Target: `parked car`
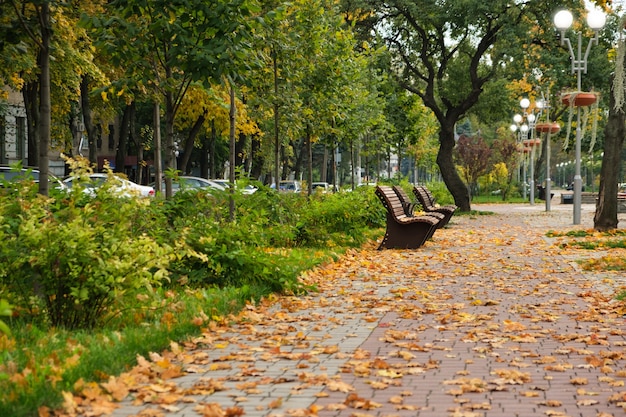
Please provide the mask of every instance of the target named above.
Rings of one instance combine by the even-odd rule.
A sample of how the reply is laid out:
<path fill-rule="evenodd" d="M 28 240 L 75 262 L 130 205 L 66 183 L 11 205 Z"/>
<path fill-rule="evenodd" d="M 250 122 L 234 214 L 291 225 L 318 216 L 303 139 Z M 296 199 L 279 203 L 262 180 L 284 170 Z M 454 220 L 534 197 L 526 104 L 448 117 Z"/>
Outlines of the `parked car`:
<path fill-rule="evenodd" d="M 626 183 L 622 183 L 618 185 L 618 198 L 626 198 Z"/>
<path fill-rule="evenodd" d="M 279 191 L 284 192 L 289 192 L 296 193 L 301 192 L 301 186 L 299 181 L 291 180 L 284 180 L 279 182 Z"/>
<path fill-rule="evenodd" d="M 312 185 L 311 183 L 313 192 L 319 192 L 326 193 L 331 191 L 332 187 L 329 183 L 325 182 L 313 182 Z"/>
<path fill-rule="evenodd" d="M 84 179 L 72 176 L 68 177 L 63 180 L 63 184 L 69 189 L 71 189 L 78 184 L 83 188 L 84 192 L 95 196 L 95 190 L 103 186 L 107 181 L 111 181 L 111 187 L 114 192 L 120 196 L 125 197 L 130 197 L 134 196 L 143 197 L 154 197 L 156 191 L 151 186 L 140 185 L 119 176 L 114 175 L 111 177 L 105 173 L 92 173 L 88 178 Z"/>
<path fill-rule="evenodd" d="M 248 184 L 242 187 L 239 187 L 236 182 L 235 184 L 236 186 L 238 190 L 239 190 L 244 194 L 252 194 L 254 193 L 259 189 L 250 184 Z M 225 179 L 214 179 L 210 180 L 224 187 L 224 189 L 228 189 L 230 182 L 229 180 Z"/>
<path fill-rule="evenodd" d="M 213 180 L 209 180 L 204 178 L 191 176 L 179 176 L 172 179 L 172 193 L 175 194 L 180 191 L 190 190 L 205 189 L 212 189 L 221 191 L 225 191 L 225 187 Z M 161 187 L 161 191 L 165 193 L 165 180 L 162 180 Z M 150 185 L 154 188 L 157 184 L 153 183 Z"/>
<path fill-rule="evenodd" d="M 36 168 L 25 167 L 19 168 L 13 166 L 1 165 L 0 168 L 0 188 L 5 181 L 11 182 L 23 180 L 31 180 L 35 183 L 39 183 L 39 179 L 40 171 Z M 51 188 L 62 189 L 65 187 L 61 180 L 50 172 L 48 175 L 48 180 Z"/>

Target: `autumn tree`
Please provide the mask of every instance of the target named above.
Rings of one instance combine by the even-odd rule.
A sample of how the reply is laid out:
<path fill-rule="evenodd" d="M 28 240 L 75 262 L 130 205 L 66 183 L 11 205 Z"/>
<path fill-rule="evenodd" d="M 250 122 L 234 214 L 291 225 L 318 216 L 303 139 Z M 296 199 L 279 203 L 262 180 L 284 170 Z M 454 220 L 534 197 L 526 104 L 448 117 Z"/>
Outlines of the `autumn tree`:
<path fill-rule="evenodd" d="M 369 20 L 371 26 L 385 42 L 395 59 L 391 68 L 406 89 L 422 98 L 424 104 L 432 110 L 440 124 L 439 141 L 440 145 L 437 160 L 443 179 L 461 210 L 466 211 L 470 209 L 469 193 L 455 167 L 453 159 L 454 139 L 454 126 L 478 101 L 486 85 L 497 78 L 501 71 L 511 59 L 511 45 L 516 45 L 526 38 L 530 21 L 547 27 L 551 24 L 548 19 L 557 5 L 562 6 L 562 2 L 533 0 L 521 3 L 499 0 L 487 3 L 475 0 L 467 1 L 428 1 L 417 3 L 407 0 L 384 2 L 377 0 L 365 0 L 362 5 L 376 11 L 375 18 Z"/>
<path fill-rule="evenodd" d="M 472 194 L 471 191 L 476 185 L 479 177 L 487 173 L 491 160 L 491 149 L 484 139 L 480 136 L 473 136 L 461 135 L 458 140 L 457 145 L 455 149 L 456 161 L 461 168 L 462 174 L 470 190 L 470 195 Z"/>
<path fill-rule="evenodd" d="M 370 124 L 368 105 L 375 109 L 376 100 L 367 88 L 367 55 L 356 51 L 354 38 L 336 10 L 335 2 L 324 0 L 290 2 L 281 7 L 269 2 L 263 5 L 265 10 L 274 7 L 274 13 L 269 13 L 260 35 L 256 54 L 264 60 L 261 68 L 254 72 L 249 88 L 252 93 L 249 97 L 250 107 L 259 118 L 260 129 L 273 134 L 263 136 L 264 171 L 271 174 L 276 182 L 289 175 L 299 176 L 304 172 L 310 184 L 314 169 L 311 158 L 313 145 L 317 142 L 334 149 L 341 140 L 357 141 Z"/>
<path fill-rule="evenodd" d="M 126 75 L 111 92 L 119 94 L 127 85 L 134 89 L 145 89 L 163 103 L 165 118 L 165 136 L 164 169 L 174 169 L 174 128 L 176 115 L 187 92 L 193 83 L 221 83 L 225 75 L 237 76 L 241 62 L 245 56 L 244 45 L 249 36 L 249 18 L 256 10 L 252 1 L 247 0 L 208 2 L 197 0 L 180 0 L 122 1 L 114 0 L 108 4 L 107 15 L 95 16 L 92 20 L 92 27 L 101 47 L 108 52 L 115 63 L 126 68 Z M 170 197 L 172 193 L 170 178 L 166 178 L 166 196 Z"/>
<path fill-rule="evenodd" d="M 519 166 L 519 157 L 520 151 L 519 146 L 515 139 L 506 135 L 501 135 L 493 144 L 492 148 L 497 155 L 493 158 L 495 162 L 503 165 L 506 171 L 507 180 L 500 184 L 502 200 L 505 201 L 508 197 L 513 184 L 514 174 Z"/>
<path fill-rule="evenodd" d="M 48 177 L 49 171 L 48 156 L 51 140 L 51 105 L 50 92 L 51 88 L 50 77 L 51 45 L 53 41 L 53 22 L 51 16 L 51 1 L 41 1 L 23 2 L 15 0 L 10 0 L 9 5 L 12 9 L 11 15 L 16 17 L 12 22 L 12 29 L 24 34 L 22 46 L 25 51 L 33 53 L 36 58 L 36 82 L 32 90 L 38 104 L 32 103 L 31 107 L 32 113 L 30 119 L 33 123 L 33 128 L 29 130 L 29 137 L 39 138 L 36 142 L 31 141 L 30 144 L 35 146 L 36 153 L 32 153 L 32 161 L 38 165 L 40 170 L 39 193 L 43 195 L 48 195 Z M 32 71 L 35 66 L 27 69 Z"/>

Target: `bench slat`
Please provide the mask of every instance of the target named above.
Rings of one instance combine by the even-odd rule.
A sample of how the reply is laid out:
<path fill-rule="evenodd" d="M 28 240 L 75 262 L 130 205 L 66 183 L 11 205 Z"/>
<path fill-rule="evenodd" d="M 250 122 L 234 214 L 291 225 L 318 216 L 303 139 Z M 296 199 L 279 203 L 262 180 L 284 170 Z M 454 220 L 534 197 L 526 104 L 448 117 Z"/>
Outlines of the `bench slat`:
<path fill-rule="evenodd" d="M 442 226 L 447 224 L 454 213 L 458 207 L 454 205 L 439 206 L 435 204 L 434 197 L 430 191 L 426 187 L 417 185 L 413 189 L 413 193 L 423 207 L 426 212 L 436 212 L 444 214 L 445 218 Z"/>

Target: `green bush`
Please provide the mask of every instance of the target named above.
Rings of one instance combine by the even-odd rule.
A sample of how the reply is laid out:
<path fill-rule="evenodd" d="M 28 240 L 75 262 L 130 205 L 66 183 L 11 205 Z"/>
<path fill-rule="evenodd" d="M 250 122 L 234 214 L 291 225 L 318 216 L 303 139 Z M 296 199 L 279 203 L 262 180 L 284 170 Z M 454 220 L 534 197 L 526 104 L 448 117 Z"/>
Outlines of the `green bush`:
<path fill-rule="evenodd" d="M 281 193 L 263 186 L 254 194 L 196 191 L 179 192 L 171 199 L 120 198 L 106 185 L 89 194 L 75 186 L 71 192 L 56 193 L 50 199 L 37 195 L 29 185 L 6 190 L 0 202 L 0 219 L 4 219 L 0 232 L 0 295 L 14 305 L 20 314 L 44 319 L 51 325 L 70 329 L 94 327 L 117 312 L 126 297 L 142 293 L 149 294 L 153 288 L 163 285 L 190 285 L 194 287 L 255 287 L 262 294 L 285 291 L 300 292 L 305 290 L 297 280 L 302 268 L 294 264 L 285 264 L 283 250 L 300 247 L 332 249 L 359 246 L 372 236 L 370 232 L 384 226 L 384 211 L 370 187 L 362 187 L 352 192 L 313 195 Z M 90 171 L 76 162 L 77 175 Z M 234 220 L 230 220 L 230 207 L 234 207 Z"/>
<path fill-rule="evenodd" d="M 116 198 L 109 195 L 99 195 L 80 208 L 75 203 L 83 198 L 77 189 L 66 200 L 61 208 L 40 196 L 33 199 L 3 199 L 0 205 L 0 216 L 4 217 L 4 213 L 18 214 L 13 222 L 9 223 L 11 233 L 5 232 L 0 245 L 0 263 L 6 265 L 0 278 L 3 286 L 15 299 L 16 306 L 33 313 L 42 309 L 51 325 L 69 328 L 84 328 L 93 327 L 109 313 L 114 313 L 111 308 L 119 298 L 130 292 L 148 290 L 167 277 L 171 251 L 171 246 L 157 244 L 152 238 L 144 234 L 136 234 L 133 220 L 141 215 L 146 204 L 133 199 Z"/>
<path fill-rule="evenodd" d="M 297 225 L 297 244 L 301 246 L 324 247 L 355 247 L 360 246 L 370 237 L 367 232 L 373 228 L 385 227 L 385 211 L 375 195 L 372 187 L 359 187 L 355 191 L 330 194 L 314 194 L 303 211 Z"/>
<path fill-rule="evenodd" d="M 5 300 L 4 299 L 0 299 L 0 317 L 4 316 L 5 317 L 10 317 L 12 314 L 12 308 L 10 304 Z M 8 326 L 4 321 L 0 320 L 0 333 L 5 333 L 3 334 L 11 336 L 11 332 Z"/>

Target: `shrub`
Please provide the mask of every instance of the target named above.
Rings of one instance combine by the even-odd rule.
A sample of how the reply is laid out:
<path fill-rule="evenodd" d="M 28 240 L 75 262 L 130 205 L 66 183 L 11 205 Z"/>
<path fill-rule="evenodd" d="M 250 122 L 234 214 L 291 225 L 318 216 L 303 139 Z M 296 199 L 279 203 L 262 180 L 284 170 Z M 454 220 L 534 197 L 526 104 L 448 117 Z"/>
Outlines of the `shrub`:
<path fill-rule="evenodd" d="M 158 245 L 150 236 L 134 234 L 133 219 L 140 216 L 145 204 L 133 199 L 116 198 L 109 195 L 100 195 L 82 207 L 76 205 L 77 197 L 83 199 L 79 191 L 73 191 L 60 209 L 53 201 L 39 196 L 34 199 L 1 200 L 0 212 L 19 213 L 16 221 L 10 224 L 13 233 L 7 233 L 0 243 L 0 262 L 6 266 L 1 278 L 4 285 L 15 298 L 17 305 L 31 312 L 43 309 L 51 325 L 69 328 L 82 328 L 95 326 L 111 309 L 117 299 L 130 292 L 149 289 L 152 285 L 158 285 L 167 275 L 171 249 L 166 245 Z"/>
<path fill-rule="evenodd" d="M 368 230 L 385 226 L 385 212 L 383 207 L 377 200 L 372 187 L 360 187 L 352 192 L 347 192 L 331 194 L 316 194 L 311 197 L 306 209 L 302 211 L 301 217 L 297 224 L 297 243 L 301 246 L 328 247 L 354 247 L 362 245 L 369 237 Z"/>

